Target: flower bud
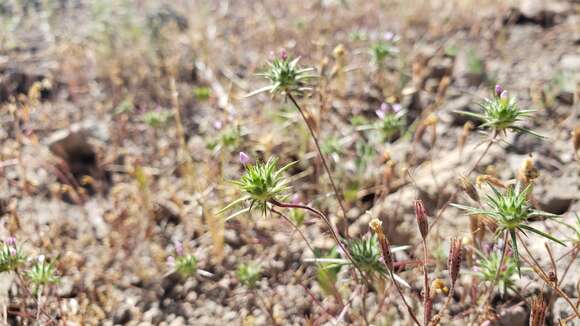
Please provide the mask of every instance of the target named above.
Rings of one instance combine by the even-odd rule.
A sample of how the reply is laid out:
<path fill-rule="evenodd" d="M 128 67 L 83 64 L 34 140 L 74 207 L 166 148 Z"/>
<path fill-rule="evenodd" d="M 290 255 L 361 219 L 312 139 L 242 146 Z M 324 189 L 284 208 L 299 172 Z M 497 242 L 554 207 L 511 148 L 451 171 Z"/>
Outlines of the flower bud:
<path fill-rule="evenodd" d="M 504 91 L 503 87 L 499 84 L 496 84 L 495 87 L 495 92 L 496 96 L 500 97 L 502 93 L 503 91 L 504 93 Z"/>
<path fill-rule="evenodd" d="M 279 55 L 280 59 L 285 60 L 289 59 L 288 58 L 288 54 L 286 50 L 286 48 L 285 50 L 284 48 L 280 50 Z"/>
<path fill-rule="evenodd" d="M 12 236 L 11 236 L 7 238 L 6 238 L 4 242 L 5 242 L 6 245 L 11 246 L 12 246 L 12 247 L 16 245 L 16 238 Z"/>
<path fill-rule="evenodd" d="M 249 164 L 251 160 L 249 156 L 244 152 L 240 152 L 239 155 L 239 160 L 241 164 L 245 166 L 245 165 Z"/>
<path fill-rule="evenodd" d="M 415 213 L 418 226 L 423 240 L 426 240 L 428 233 L 429 229 L 429 225 L 428 221 L 427 214 L 422 201 L 420 200 L 415 200 L 414 204 L 415 208 Z"/>
<path fill-rule="evenodd" d="M 462 255 L 462 243 L 460 239 L 453 238 L 451 241 L 448 259 L 448 266 L 449 276 L 451 284 L 451 288 L 453 288 L 457 280 L 459 273 Z"/>
<path fill-rule="evenodd" d="M 459 178 L 461 188 L 470 198 L 477 202 L 481 201 L 480 200 L 478 193 L 474 185 L 468 177 L 463 176 Z"/>
<path fill-rule="evenodd" d="M 177 241 L 176 241 L 174 245 L 175 245 L 175 251 L 178 256 L 183 256 L 184 252 L 183 244 L 181 242 Z"/>
<path fill-rule="evenodd" d="M 508 98 L 508 92 L 504 90 L 504 91 L 501 92 L 500 97 L 503 101 L 504 100 Z"/>

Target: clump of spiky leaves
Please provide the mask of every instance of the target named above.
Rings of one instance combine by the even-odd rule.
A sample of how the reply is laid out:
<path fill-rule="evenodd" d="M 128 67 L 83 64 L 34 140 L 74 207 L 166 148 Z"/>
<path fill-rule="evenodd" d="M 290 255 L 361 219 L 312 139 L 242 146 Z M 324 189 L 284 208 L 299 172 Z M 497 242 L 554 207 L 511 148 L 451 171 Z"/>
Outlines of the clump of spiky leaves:
<path fill-rule="evenodd" d="M 246 264 L 242 264 L 238 265 L 238 267 L 236 271 L 236 275 L 240 282 L 245 286 L 251 289 L 255 288 L 256 284 L 261 276 L 261 268 L 259 265 L 252 263 L 248 263 Z"/>
<path fill-rule="evenodd" d="M 45 257 L 42 255 L 38 256 L 33 266 L 26 272 L 26 276 L 34 286 L 34 292 L 36 293 L 40 288 L 45 286 L 59 283 L 59 278 L 56 273 L 55 263 L 54 261 L 48 262 Z"/>
<path fill-rule="evenodd" d="M 273 95 L 280 94 L 286 94 L 290 95 L 295 94 L 300 94 L 311 89 L 307 83 L 311 79 L 316 78 L 316 76 L 310 73 L 314 72 L 314 68 L 301 68 L 298 64 L 301 57 L 293 58 L 290 57 L 285 50 L 282 50 L 279 56 L 275 56 L 272 61 L 268 61 L 268 69 L 263 73 L 257 74 L 266 78 L 271 84 L 252 92 L 246 96 L 249 97 L 264 92 L 269 92 Z"/>
<path fill-rule="evenodd" d="M 398 133 L 402 131 L 406 123 L 406 110 L 402 109 L 400 104 L 397 103 L 393 104 L 382 103 L 380 107 L 375 112 L 379 120 L 375 123 L 370 125 L 364 125 L 357 128 L 357 130 L 377 130 L 381 139 L 379 141 L 389 141 Z"/>
<path fill-rule="evenodd" d="M 519 256 L 516 232 L 520 232 L 525 235 L 529 231 L 565 246 L 564 242 L 549 234 L 533 227 L 527 224 L 531 218 L 540 217 L 555 218 L 560 216 L 535 209 L 528 203 L 528 196 L 532 189 L 532 183 L 522 189 L 522 183 L 518 183 L 514 186 L 510 186 L 502 193 L 490 184 L 493 194 L 487 194 L 485 200 L 485 206 L 481 208 L 452 204 L 452 205 L 465 211 L 470 215 L 481 215 L 492 218 L 496 225 L 496 237 L 507 232 L 510 236 L 517 268 L 520 274 Z"/>
<path fill-rule="evenodd" d="M 391 58 L 396 56 L 399 52 L 393 40 L 389 40 L 385 41 L 380 41 L 375 43 L 371 45 L 370 51 L 372 58 L 373 62 L 378 65 L 382 65 L 387 58 Z"/>
<path fill-rule="evenodd" d="M 351 265 L 355 264 L 361 272 L 365 273 L 368 277 L 379 277 L 383 278 L 392 276 L 397 282 L 407 287 L 410 287 L 408 283 L 400 277 L 387 269 L 387 265 L 383 260 L 379 242 L 376 234 L 359 238 L 352 238 L 345 241 L 345 245 L 350 254 L 352 260 L 341 258 L 336 259 L 332 258 L 319 258 L 312 260 L 320 263 L 327 264 L 324 268 L 333 268 L 346 265 Z M 404 250 L 409 246 L 390 246 L 389 251 L 391 253 Z M 339 247 L 336 251 L 340 252 L 342 251 Z"/>
<path fill-rule="evenodd" d="M 292 162 L 278 169 L 278 159 L 273 157 L 266 162 L 261 162 L 246 165 L 246 170 L 244 175 L 238 180 L 232 181 L 245 195 L 229 204 L 218 213 L 221 213 L 243 202 L 249 202 L 250 204 L 248 208 L 241 210 L 229 216 L 226 221 L 238 215 L 257 207 L 264 215 L 267 213 L 269 205 L 273 202 L 279 201 L 285 197 L 290 188 L 288 185 L 288 179 L 284 177 L 284 172 L 296 163 Z"/>
<path fill-rule="evenodd" d="M 0 272 L 15 271 L 26 262 L 27 258 L 19 247 L 17 247 L 15 238 L 10 237 L 0 244 Z"/>
<path fill-rule="evenodd" d="M 158 129 L 163 127 L 167 125 L 173 116 L 173 111 L 164 110 L 154 110 L 145 113 L 142 115 L 142 119 L 146 124 L 152 128 Z"/>
<path fill-rule="evenodd" d="M 515 283 L 514 279 L 518 270 L 517 262 L 508 255 L 504 259 L 504 264 L 500 267 L 501 256 L 498 252 L 494 250 L 489 255 L 485 255 L 484 253 L 477 251 L 478 259 L 474 268 L 474 274 L 483 281 L 493 283 L 496 279 L 496 273 L 500 293 L 503 297 L 508 289 L 515 291 L 514 287 Z"/>
<path fill-rule="evenodd" d="M 505 134 L 507 130 L 528 133 L 538 137 L 543 138 L 541 135 L 527 128 L 517 125 L 521 122 L 530 117 L 535 110 L 526 110 L 520 109 L 516 97 L 511 96 L 498 85 L 492 98 L 486 98 L 483 102 L 479 104 L 482 112 L 478 113 L 463 111 L 456 111 L 458 113 L 474 118 L 483 122 L 480 128 L 490 128 L 494 134 Z"/>

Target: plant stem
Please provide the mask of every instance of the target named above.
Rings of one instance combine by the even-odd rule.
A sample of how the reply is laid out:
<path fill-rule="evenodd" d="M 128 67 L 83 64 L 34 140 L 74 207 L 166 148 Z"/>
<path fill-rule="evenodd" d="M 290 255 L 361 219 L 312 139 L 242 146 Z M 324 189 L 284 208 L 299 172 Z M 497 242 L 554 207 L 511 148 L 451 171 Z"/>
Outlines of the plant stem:
<path fill-rule="evenodd" d="M 294 208 L 303 209 L 312 212 L 323 220 L 329 229 L 337 245 L 342 251 L 347 258 L 359 272 L 363 275 L 362 271 L 358 265 L 351 256 L 350 252 L 339 239 L 337 231 L 334 228 L 328 217 L 320 211 L 314 208 L 305 205 L 297 204 L 283 203 L 273 199 L 269 202 L 276 206 L 284 208 Z M 362 277 L 366 284 L 366 285 L 370 287 L 370 282 L 366 277 Z"/>
<path fill-rule="evenodd" d="M 424 260 L 423 264 L 424 280 L 424 291 L 423 295 L 424 295 L 423 299 L 424 309 L 424 325 L 428 325 L 431 318 L 431 309 L 427 306 L 431 304 L 430 303 L 431 298 L 430 297 L 430 292 L 428 275 L 427 264 L 428 259 L 426 239 L 423 239 L 423 248 Z"/>
<path fill-rule="evenodd" d="M 281 212 L 278 211 L 273 208 L 271 208 L 271 212 L 275 213 L 285 219 L 300 235 L 315 257 L 316 257 L 316 253 L 314 249 L 308 240 L 305 235 L 295 223 L 287 216 Z M 340 304 L 341 308 L 344 307 L 344 303 L 340 294 L 336 288 L 334 284 L 332 284 L 332 291 L 336 301 Z M 323 269 L 322 265 L 318 262 L 316 262 L 316 263 L 321 270 Z"/>
<path fill-rule="evenodd" d="M 485 156 L 494 142 L 498 134 L 494 132 L 492 139 L 488 143 L 485 149 L 480 156 L 469 170 L 465 174 L 466 177 L 472 174 Z M 430 229 L 432 229 L 439 220 L 442 215 L 445 211 L 455 199 L 460 190 L 456 189 L 454 193 L 450 197 L 437 214 L 433 223 L 431 224 Z"/>
<path fill-rule="evenodd" d="M 495 275 L 494 280 L 488 289 L 486 294 L 485 301 L 483 302 L 487 303 L 490 299 L 494 288 L 499 279 L 502 267 L 508 248 L 508 235 L 509 235 L 508 231 L 504 231 L 504 236 L 503 240 L 504 244 L 504 247 L 501 254 L 499 263 L 498 268 Z"/>
<path fill-rule="evenodd" d="M 577 318 L 580 318 L 580 312 L 577 307 L 572 301 L 567 294 L 560 289 L 558 285 L 553 282 L 550 282 L 548 275 L 544 271 L 536 260 L 531 254 L 528 247 L 519 234 L 516 235 L 519 239 L 526 252 L 532 261 L 531 263 L 526 257 L 521 256 L 528 264 L 534 267 L 534 272 L 551 288 L 555 291 L 568 303 L 575 313 Z"/>
<path fill-rule="evenodd" d="M 312 138 L 314 142 L 319 156 L 322 162 L 324 168 L 329 179 L 334 192 L 340 207 L 343 214 L 344 224 L 344 231 L 345 237 L 349 238 L 348 230 L 348 226 L 347 215 L 342 198 L 335 183 L 333 178 L 329 167 L 320 147 L 318 139 L 315 133 L 313 128 L 309 122 L 303 110 L 292 95 L 290 93 L 286 93 L 288 97 L 297 109 L 301 115 L 310 132 Z"/>
<path fill-rule="evenodd" d="M 409 305 L 402 292 L 399 285 L 395 279 L 393 273 L 390 269 L 387 268 L 391 277 L 391 279 L 396 288 L 398 293 L 402 300 L 409 314 L 413 320 L 417 325 L 421 326 L 421 324 L 418 319 L 415 315 L 410 305 Z"/>

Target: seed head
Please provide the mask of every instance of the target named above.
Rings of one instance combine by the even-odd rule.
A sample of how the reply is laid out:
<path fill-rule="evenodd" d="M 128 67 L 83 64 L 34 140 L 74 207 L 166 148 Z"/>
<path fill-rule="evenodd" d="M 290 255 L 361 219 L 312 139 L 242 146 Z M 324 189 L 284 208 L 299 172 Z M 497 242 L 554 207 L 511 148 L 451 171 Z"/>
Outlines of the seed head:
<path fill-rule="evenodd" d="M 572 137 L 573 141 L 573 146 L 576 153 L 579 149 L 580 151 L 580 125 L 577 125 L 574 130 L 573 133 Z"/>
<path fill-rule="evenodd" d="M 429 225 L 428 221 L 427 214 L 422 201 L 420 200 L 415 200 L 414 204 L 415 208 L 415 213 L 418 226 L 423 240 L 426 240 L 428 233 L 429 229 Z"/>
<path fill-rule="evenodd" d="M 382 222 L 376 218 L 373 218 L 369 223 L 369 227 L 376 233 L 379 244 L 385 264 L 389 270 L 393 271 L 393 260 L 389 242 L 384 233 L 382 229 Z"/>
<path fill-rule="evenodd" d="M 459 179 L 462 190 L 473 200 L 477 202 L 481 201 L 480 200 L 477 190 L 474 185 L 469 178 L 465 176 L 461 176 Z"/>
<path fill-rule="evenodd" d="M 449 275 L 451 283 L 451 287 L 453 288 L 457 280 L 459 273 L 462 255 L 462 243 L 460 239 L 453 238 L 451 241 L 448 259 L 448 267 Z"/>

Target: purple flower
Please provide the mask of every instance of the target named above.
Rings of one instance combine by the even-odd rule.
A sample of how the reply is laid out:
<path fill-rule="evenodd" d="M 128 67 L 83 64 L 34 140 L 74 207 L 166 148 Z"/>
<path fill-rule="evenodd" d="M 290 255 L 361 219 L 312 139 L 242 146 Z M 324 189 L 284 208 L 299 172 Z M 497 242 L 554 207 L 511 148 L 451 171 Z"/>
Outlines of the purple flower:
<path fill-rule="evenodd" d="M 39 255 L 37 258 L 38 263 L 43 263 L 45 260 L 45 256 L 43 255 Z"/>
<path fill-rule="evenodd" d="M 16 238 L 12 236 L 11 236 L 7 238 L 6 238 L 4 242 L 5 242 L 6 245 L 11 246 L 15 246 L 16 244 Z"/>
<path fill-rule="evenodd" d="M 501 96 L 501 95 L 504 90 L 503 88 L 500 84 L 496 84 L 495 87 L 495 93 L 497 97 Z"/>
<path fill-rule="evenodd" d="M 9 252 L 12 257 L 15 257 L 17 254 L 17 250 L 13 247 L 9 247 Z"/>
<path fill-rule="evenodd" d="M 168 267 L 173 268 L 175 267 L 175 258 L 173 256 L 169 256 L 167 259 L 167 263 Z"/>
<path fill-rule="evenodd" d="M 249 164 L 251 160 L 249 156 L 245 153 L 243 152 L 239 152 L 239 160 L 241 164 L 245 166 L 245 165 Z"/>
<path fill-rule="evenodd" d="M 281 49 L 279 53 L 279 57 L 283 60 L 287 60 L 288 58 L 288 54 L 286 50 L 286 49 L 282 48 L 284 49 Z"/>
<path fill-rule="evenodd" d="M 507 99 L 508 97 L 508 92 L 504 90 L 504 91 L 501 92 L 500 97 L 502 99 Z"/>
<path fill-rule="evenodd" d="M 213 125 L 214 129 L 219 130 L 221 129 L 223 125 L 221 121 L 217 120 L 215 121 L 214 121 Z"/>
<path fill-rule="evenodd" d="M 292 198 L 291 203 L 297 205 L 301 203 L 301 198 L 299 194 L 297 193 L 295 194 L 294 194 Z"/>
<path fill-rule="evenodd" d="M 380 106 L 380 108 L 375 111 L 376 115 L 381 119 L 384 119 L 386 114 L 389 110 L 389 104 L 383 102 Z"/>
<path fill-rule="evenodd" d="M 392 104 L 392 110 L 396 113 L 400 112 L 402 108 L 400 104 L 398 103 L 394 103 L 396 104 Z"/>
<path fill-rule="evenodd" d="M 177 241 L 176 241 L 174 245 L 175 247 L 175 251 L 178 256 L 183 256 L 184 252 L 183 244 L 181 242 Z"/>

